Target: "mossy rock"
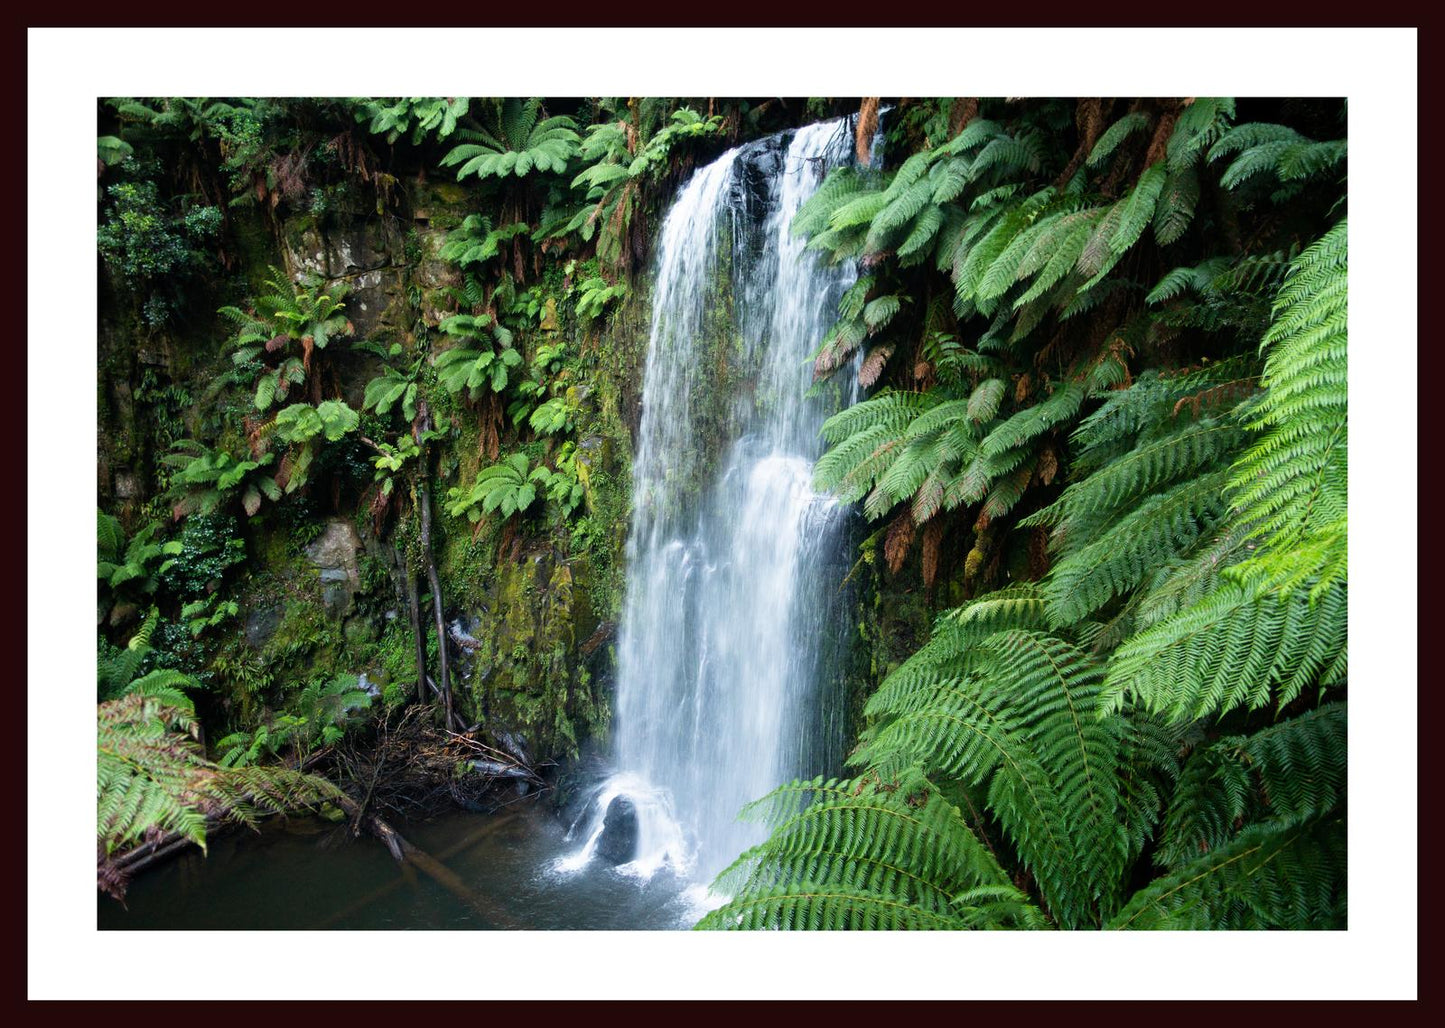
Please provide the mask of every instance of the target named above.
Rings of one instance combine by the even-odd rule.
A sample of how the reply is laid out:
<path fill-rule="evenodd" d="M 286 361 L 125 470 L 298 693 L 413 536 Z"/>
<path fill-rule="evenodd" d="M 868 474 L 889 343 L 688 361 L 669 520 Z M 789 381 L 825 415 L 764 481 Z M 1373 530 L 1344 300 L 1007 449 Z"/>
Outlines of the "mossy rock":
<path fill-rule="evenodd" d="M 467 654 L 466 705 L 493 730 L 519 733 L 534 741 L 538 758 L 553 759 L 575 753 L 579 738 L 597 723 L 597 703 L 578 643 L 596 627 L 590 601 L 572 565 L 547 546 L 524 551 L 519 560 L 503 559 L 492 568 L 489 584 L 471 607 L 469 619 L 476 644 Z"/>

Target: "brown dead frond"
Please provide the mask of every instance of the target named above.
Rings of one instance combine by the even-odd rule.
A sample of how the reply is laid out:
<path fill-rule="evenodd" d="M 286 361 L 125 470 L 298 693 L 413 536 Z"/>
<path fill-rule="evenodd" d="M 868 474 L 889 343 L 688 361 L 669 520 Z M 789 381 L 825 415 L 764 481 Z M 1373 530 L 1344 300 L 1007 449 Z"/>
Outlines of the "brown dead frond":
<path fill-rule="evenodd" d="M 894 351 L 894 347 L 891 343 L 871 348 L 859 371 L 858 380 L 860 385 L 865 388 L 873 386 L 879 379 L 888 360 Z"/>
<path fill-rule="evenodd" d="M 1215 410 L 1234 406 L 1239 402 L 1256 391 L 1258 387 L 1258 377 L 1251 376 L 1216 385 L 1193 395 L 1184 397 L 1177 401 L 1172 411 L 1173 416 L 1177 416 L 1184 407 L 1189 407 L 1195 418 L 1199 418 L 1204 410 Z"/>
<path fill-rule="evenodd" d="M 380 538 L 386 517 L 391 508 L 392 500 L 395 493 L 384 494 L 379 483 L 369 488 L 370 497 L 367 506 L 372 521 L 373 533 L 376 537 Z"/>
<path fill-rule="evenodd" d="M 1027 546 L 1029 574 L 1032 580 L 1041 580 L 1048 571 L 1050 566 L 1048 542 L 1048 530 L 1038 526 L 1030 532 Z"/>
<path fill-rule="evenodd" d="M 857 162 L 865 166 L 870 163 L 872 139 L 877 130 L 880 97 L 864 97 L 862 101 L 855 133 L 855 146 Z"/>
<path fill-rule="evenodd" d="M 913 520 L 911 512 L 905 511 L 892 522 L 885 539 L 884 554 L 889 571 L 896 574 L 904 562 L 913 541 L 917 525 Z"/>
<path fill-rule="evenodd" d="M 1055 187 L 1062 188 L 1074 175 L 1092 150 L 1102 129 L 1102 111 L 1103 103 L 1101 98 L 1081 98 L 1076 105 L 1075 119 L 1079 134 L 1079 142 L 1070 160 L 1056 180 Z"/>
<path fill-rule="evenodd" d="M 274 476 L 274 480 L 277 486 L 284 490 L 289 483 L 292 475 L 293 467 L 292 454 L 288 451 L 281 459 L 276 473 Z"/>
<path fill-rule="evenodd" d="M 1193 99 L 1189 97 L 1186 102 L 1172 102 L 1161 114 L 1155 132 L 1151 139 L 1145 156 L 1144 167 L 1147 168 L 1165 156 L 1168 142 L 1180 112 Z"/>
<path fill-rule="evenodd" d="M 932 588 L 937 574 L 941 545 L 945 529 L 945 521 L 941 518 L 932 518 L 925 524 L 922 541 L 922 572 L 925 588 Z"/>
<path fill-rule="evenodd" d="M 1035 468 L 1035 473 L 1039 482 L 1044 485 L 1050 485 L 1058 472 L 1058 461 L 1056 453 L 1052 445 L 1046 445 L 1042 450 Z"/>
<path fill-rule="evenodd" d="M 489 392 L 482 403 L 481 422 L 479 437 L 479 455 L 484 454 L 489 462 L 495 463 L 500 452 L 500 431 L 504 414 L 499 394 Z"/>
<path fill-rule="evenodd" d="M 949 133 L 950 139 L 958 135 L 977 115 L 979 108 L 979 99 L 974 97 L 956 98 L 950 112 Z"/>

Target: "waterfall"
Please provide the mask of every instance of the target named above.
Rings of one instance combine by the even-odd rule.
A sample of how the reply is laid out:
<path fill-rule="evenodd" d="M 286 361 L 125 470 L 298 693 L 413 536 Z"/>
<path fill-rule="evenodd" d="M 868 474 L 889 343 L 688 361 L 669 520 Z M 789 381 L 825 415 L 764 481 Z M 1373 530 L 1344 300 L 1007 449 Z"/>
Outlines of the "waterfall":
<path fill-rule="evenodd" d="M 812 488 L 812 466 L 820 451 L 819 427 L 840 399 L 812 395 L 812 355 L 836 316 L 837 301 L 855 277 L 851 269 L 826 265 L 789 231 L 793 217 L 830 168 L 850 159 L 850 122 L 837 119 L 739 146 L 696 172 L 680 191 L 661 228 L 643 392 L 643 410 L 633 472 L 633 517 L 627 548 L 627 588 L 619 635 L 614 729 L 616 774 L 601 786 L 573 832 L 581 847 L 562 863 L 575 869 L 593 858 L 609 822 L 625 814 L 632 821 L 624 870 L 647 877 L 663 866 L 703 884 L 766 833 L 760 826 L 736 821 L 739 809 L 788 779 L 836 768 L 842 757 L 841 700 L 825 694 L 825 622 L 838 605 L 845 510 Z"/>

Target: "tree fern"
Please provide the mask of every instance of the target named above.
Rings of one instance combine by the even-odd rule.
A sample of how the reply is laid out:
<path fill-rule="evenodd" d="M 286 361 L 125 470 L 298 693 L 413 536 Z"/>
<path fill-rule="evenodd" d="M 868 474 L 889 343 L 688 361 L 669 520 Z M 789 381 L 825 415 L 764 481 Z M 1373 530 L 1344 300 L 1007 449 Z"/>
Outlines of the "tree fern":
<path fill-rule="evenodd" d="M 453 488 L 448 491 L 447 511 L 454 516 L 464 515 L 474 524 L 493 511 L 499 511 L 504 518 L 528 510 L 537 498 L 539 488 L 560 487 L 556 474 L 543 465 L 529 471 L 529 460 L 525 454 L 517 453 L 509 456 L 497 464 L 483 468 L 470 488 Z M 567 483 L 570 502 L 568 509 L 575 506 L 579 497 L 573 487 L 578 485 L 574 477 Z"/>
<path fill-rule="evenodd" d="M 1105 701 L 1116 709 L 1126 696 L 1143 708 L 1179 720 L 1216 717 L 1237 707 L 1284 706 L 1317 684 L 1320 690 L 1343 684 L 1347 612 L 1345 587 L 1340 586 L 1316 601 L 1307 589 L 1259 591 L 1229 582 L 1192 607 L 1170 619 L 1142 631 L 1120 647 L 1109 664 Z"/>
<path fill-rule="evenodd" d="M 98 885 L 115 896 L 123 895 L 125 879 L 111 859 L 119 850 L 173 832 L 205 849 L 207 820 L 234 821 L 254 825 L 258 814 L 315 805 L 340 793 L 322 778 L 280 768 L 225 769 L 206 760 L 195 737 L 199 731 L 189 702 L 184 697 L 151 695 L 139 690 L 98 706 L 97 767 L 97 840 L 99 852 Z"/>
<path fill-rule="evenodd" d="M 915 771 L 887 783 L 874 777 L 789 783 L 745 810 L 743 817 L 771 822 L 774 830 L 768 841 L 746 853 L 718 877 L 718 887 L 740 892 L 736 898 L 708 915 L 698 928 L 864 928 L 921 929 L 1039 925 L 1043 919 L 1009 880 L 952 804 Z"/>
<path fill-rule="evenodd" d="M 1114 727 L 1095 717 L 1100 668 L 1065 642 L 1034 632 L 1007 631 L 993 634 L 945 670 L 909 669 L 889 682 L 869 702 L 868 713 L 881 723 L 851 760 L 878 768 L 883 773 L 917 764 L 925 770 L 987 789 L 987 803 L 1035 874 L 1049 908 L 1065 927 L 1087 922 L 1096 902 L 1107 902 L 1122 867 L 1124 845 L 1114 764 L 1118 756 Z"/>
<path fill-rule="evenodd" d="M 466 116 L 471 101 L 466 97 L 413 97 L 409 98 L 353 98 L 356 121 L 367 124 L 371 134 L 385 134 L 388 143 L 394 143 L 403 136 L 408 136 L 412 145 L 417 145 L 433 133 L 438 141 L 445 140 L 456 130 L 459 120 Z"/>
<path fill-rule="evenodd" d="M 1291 546 L 1312 530 L 1331 526 L 1346 517 L 1347 455 L 1347 327 L 1346 323 L 1347 224 L 1344 219 L 1295 260 L 1274 305 L 1274 319 L 1261 347 L 1268 350 L 1263 382 L 1269 389 L 1250 426 L 1264 433 L 1236 468 L 1234 502 L 1259 534 L 1270 536 L 1277 547 Z"/>
<path fill-rule="evenodd" d="M 498 393 L 506 389 L 512 369 L 524 363 L 522 354 L 512 346 L 512 334 L 487 314 L 475 315 L 454 315 L 441 322 L 442 330 L 462 343 L 437 355 L 434 361 L 438 380 L 448 392 L 466 391 L 469 398 L 475 400 L 488 391 Z"/>
<path fill-rule="evenodd" d="M 1232 839 L 1242 826 L 1265 820 L 1297 824 L 1339 810 L 1345 799 L 1346 742 L 1346 703 L 1337 701 L 1248 735 L 1227 736 L 1194 750 L 1183 767 L 1164 822 L 1156 861 L 1175 870 Z"/>
<path fill-rule="evenodd" d="M 450 150 L 440 163 L 445 167 L 459 166 L 456 177 L 460 180 L 472 174 L 480 178 L 515 176 L 524 177 L 534 171 L 562 173 L 577 150 L 581 139 L 571 118 L 564 116 L 555 116 L 539 120 L 542 102 L 540 98 L 527 99 L 506 98 L 497 119 L 498 133 L 470 133 L 474 141 L 463 143 Z M 469 133 L 459 132 L 459 138 Z"/>
<path fill-rule="evenodd" d="M 466 217 L 461 224 L 449 234 L 438 252 L 439 256 L 464 268 L 479 267 L 499 255 L 503 243 L 531 231 L 525 222 L 514 222 L 494 229 L 489 219 L 482 215 L 473 214 Z"/>
<path fill-rule="evenodd" d="M 827 421 L 815 480 L 899 534 L 963 507 L 972 538 L 960 584 L 1011 583 L 937 618 L 928 642 L 888 675 L 867 702 L 852 766 L 879 787 L 917 776 L 972 813 L 967 826 L 1047 921 L 1065 927 L 1302 927 L 1343 921 L 1343 703 L 1335 702 L 1346 681 L 1344 223 L 1303 254 L 1293 240 L 1344 161 L 1343 142 L 1320 144 L 1285 126 L 1236 125 L 1232 98 L 1137 103 L 1121 117 L 1112 100 L 1078 102 L 1076 148 L 1051 143 L 1067 112 L 1044 105 L 1003 125 L 979 116 L 941 145 L 941 125 L 891 173 L 838 172 L 793 224 L 813 248 L 867 263 L 817 354 L 816 374 L 833 374 L 886 322 L 858 384 L 885 388 Z M 719 882 L 735 896 L 710 927 L 970 927 L 941 897 L 898 873 L 911 843 L 862 810 L 825 813 L 850 797 L 820 798 L 815 831 L 794 801 L 817 782 L 779 791 L 774 834 Z M 914 313 L 879 298 L 929 295 L 928 267 L 951 277 L 952 310 L 922 300 Z M 1279 723 L 1251 731 L 1267 707 Z"/>
<path fill-rule="evenodd" d="M 1343 817 L 1332 817 L 1302 824 L 1264 824 L 1247 829 L 1229 843 L 1139 890 L 1106 926 L 1111 929 L 1273 929 L 1300 930 L 1344 928 L 1345 903 L 1346 834 Z"/>

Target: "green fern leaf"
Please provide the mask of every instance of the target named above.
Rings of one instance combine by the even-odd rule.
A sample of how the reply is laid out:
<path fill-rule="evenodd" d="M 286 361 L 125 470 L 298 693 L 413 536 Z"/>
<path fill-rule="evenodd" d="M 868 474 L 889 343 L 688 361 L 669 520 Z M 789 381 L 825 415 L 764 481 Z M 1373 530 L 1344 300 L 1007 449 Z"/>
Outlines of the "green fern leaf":
<path fill-rule="evenodd" d="M 1126 198 L 1121 201 L 1123 207 L 1118 228 L 1110 241 L 1111 248 L 1117 254 L 1121 254 L 1135 243 L 1153 218 L 1157 201 L 1167 179 L 1167 174 L 1164 161 L 1158 161 L 1144 172 Z"/>

